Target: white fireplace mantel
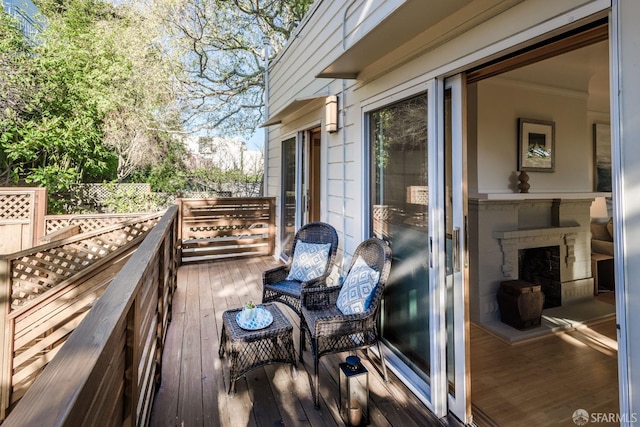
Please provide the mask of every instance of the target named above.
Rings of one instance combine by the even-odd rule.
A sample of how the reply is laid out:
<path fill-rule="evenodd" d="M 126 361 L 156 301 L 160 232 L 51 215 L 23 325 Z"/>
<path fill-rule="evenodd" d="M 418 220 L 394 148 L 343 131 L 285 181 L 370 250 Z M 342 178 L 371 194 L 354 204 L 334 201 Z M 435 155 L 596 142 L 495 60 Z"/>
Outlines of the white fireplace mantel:
<path fill-rule="evenodd" d="M 606 197 L 610 193 L 581 192 L 540 193 L 494 193 L 476 194 L 477 198 L 469 197 L 470 226 L 477 232 L 469 247 L 476 248 L 471 254 L 476 265 L 474 285 L 470 286 L 470 317 L 480 324 L 500 321 L 496 295 L 501 283 L 506 280 L 519 279 L 519 251 L 532 248 L 559 247 L 559 255 L 561 304 L 583 298 L 593 298 L 593 280 L 591 272 L 590 221 L 591 201 L 598 197 Z"/>
<path fill-rule="evenodd" d="M 518 250 L 532 248 L 547 246 L 556 245 L 561 247 L 561 255 L 564 259 L 565 266 L 569 269 L 575 260 L 574 249 L 577 234 L 579 230 L 579 226 L 570 226 L 568 227 L 548 227 L 532 229 L 522 229 L 510 231 L 496 231 L 493 233 L 494 237 L 499 240 L 503 256 L 503 261 L 502 270 L 504 277 L 517 279 L 518 254 Z"/>

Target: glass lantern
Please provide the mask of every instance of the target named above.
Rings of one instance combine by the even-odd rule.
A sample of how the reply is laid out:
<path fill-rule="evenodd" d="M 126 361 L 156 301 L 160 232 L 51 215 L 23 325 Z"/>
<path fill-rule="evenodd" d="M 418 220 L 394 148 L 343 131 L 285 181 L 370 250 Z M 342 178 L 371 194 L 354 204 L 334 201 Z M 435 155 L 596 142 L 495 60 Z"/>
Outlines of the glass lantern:
<path fill-rule="evenodd" d="M 348 356 L 345 363 L 339 363 L 340 372 L 339 381 L 339 396 L 340 414 L 345 424 L 350 427 L 361 426 L 367 425 L 369 420 L 369 413 L 368 404 L 369 396 L 368 371 L 360 362 L 359 358 L 355 356 Z"/>

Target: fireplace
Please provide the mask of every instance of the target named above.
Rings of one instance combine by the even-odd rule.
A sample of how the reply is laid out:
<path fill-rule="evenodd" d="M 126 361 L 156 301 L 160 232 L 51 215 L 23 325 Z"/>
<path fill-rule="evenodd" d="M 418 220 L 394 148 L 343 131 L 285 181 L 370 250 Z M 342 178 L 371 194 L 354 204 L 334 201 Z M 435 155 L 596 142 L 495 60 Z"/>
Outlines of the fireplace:
<path fill-rule="evenodd" d="M 521 280 L 540 284 L 545 294 L 546 308 L 560 306 L 593 297 L 593 280 L 591 271 L 590 222 L 589 211 L 592 199 L 582 194 L 566 194 L 566 199 L 546 198 L 539 194 L 487 194 L 480 198 L 469 200 L 470 228 L 469 312 L 471 320 L 482 325 L 489 325 L 500 321 L 500 314 L 496 296 L 501 283 L 510 280 Z M 538 253 L 541 260 L 534 263 L 534 267 L 523 267 L 522 260 Z M 551 260 L 551 272 L 549 272 L 549 260 Z"/>
<path fill-rule="evenodd" d="M 560 269 L 560 246 L 549 246 L 547 247 L 541 247 L 522 249 L 518 251 L 519 278 L 524 281 L 540 285 L 545 297 L 544 309 L 561 306 L 562 300 L 562 287 Z"/>

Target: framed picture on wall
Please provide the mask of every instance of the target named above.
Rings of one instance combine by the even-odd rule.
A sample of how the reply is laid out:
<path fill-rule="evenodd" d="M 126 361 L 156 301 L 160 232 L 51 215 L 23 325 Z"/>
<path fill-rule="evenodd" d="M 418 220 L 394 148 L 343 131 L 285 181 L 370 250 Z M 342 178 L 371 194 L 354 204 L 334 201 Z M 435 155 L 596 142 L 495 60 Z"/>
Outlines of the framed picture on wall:
<path fill-rule="evenodd" d="M 594 165 L 595 191 L 600 192 L 612 192 L 611 162 L 611 147 L 610 124 L 595 123 L 593 126 L 594 150 Z"/>
<path fill-rule="evenodd" d="M 555 123 L 551 121 L 536 120 L 532 119 L 518 118 L 519 129 L 518 146 L 518 170 L 523 171 L 554 172 L 555 162 Z"/>

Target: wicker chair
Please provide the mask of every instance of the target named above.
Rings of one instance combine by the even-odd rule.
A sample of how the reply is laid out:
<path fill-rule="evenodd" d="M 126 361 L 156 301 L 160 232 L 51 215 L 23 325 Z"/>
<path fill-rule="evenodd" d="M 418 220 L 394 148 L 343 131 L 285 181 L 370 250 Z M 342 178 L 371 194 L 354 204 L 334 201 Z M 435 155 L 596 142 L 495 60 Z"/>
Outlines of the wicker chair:
<path fill-rule="evenodd" d="M 300 316 L 301 312 L 300 296 L 302 288 L 324 286 L 326 279 L 331 272 L 334 264 L 338 243 L 338 236 L 334 227 L 326 223 L 320 222 L 312 222 L 301 227 L 297 232 L 293 241 L 291 253 L 295 255 L 295 249 L 298 242 L 302 241 L 307 243 L 324 244 L 331 244 L 326 265 L 322 275 L 312 280 L 304 282 L 293 280 L 286 280 L 291 268 L 291 262 L 285 265 L 263 272 L 263 292 L 262 303 L 274 301 L 283 303 L 289 306 Z"/>
<path fill-rule="evenodd" d="M 353 255 L 349 269 L 350 271 L 359 256 L 373 269 L 380 273 L 369 307 L 363 313 L 344 315 L 338 308 L 336 304 L 340 290 L 342 286 L 336 286 L 302 289 L 302 310 L 301 335 L 306 332 L 309 338 L 314 365 L 314 369 L 312 390 L 315 407 L 319 408 L 319 384 L 318 377 L 319 359 L 324 355 L 346 351 L 352 351 L 369 347 L 374 344 L 378 346 L 385 383 L 388 381 L 384 355 L 380 347 L 378 322 L 380 307 L 386 281 L 389 275 L 391 263 L 391 250 L 385 242 L 376 238 L 371 238 L 361 243 Z M 300 345 L 300 362 L 303 354 L 304 344 Z"/>

